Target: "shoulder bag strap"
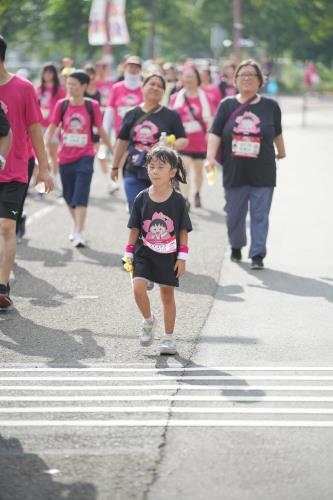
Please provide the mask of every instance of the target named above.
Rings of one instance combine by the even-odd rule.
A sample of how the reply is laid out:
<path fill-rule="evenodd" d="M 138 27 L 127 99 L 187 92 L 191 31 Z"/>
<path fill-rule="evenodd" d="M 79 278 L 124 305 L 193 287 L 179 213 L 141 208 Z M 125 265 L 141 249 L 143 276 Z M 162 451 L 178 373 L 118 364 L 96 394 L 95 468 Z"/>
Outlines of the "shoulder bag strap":
<path fill-rule="evenodd" d="M 203 130 L 203 131 L 206 135 L 207 129 L 206 124 L 197 116 L 193 108 L 186 95 L 184 95 L 185 101 L 194 119 L 198 122 Z"/>

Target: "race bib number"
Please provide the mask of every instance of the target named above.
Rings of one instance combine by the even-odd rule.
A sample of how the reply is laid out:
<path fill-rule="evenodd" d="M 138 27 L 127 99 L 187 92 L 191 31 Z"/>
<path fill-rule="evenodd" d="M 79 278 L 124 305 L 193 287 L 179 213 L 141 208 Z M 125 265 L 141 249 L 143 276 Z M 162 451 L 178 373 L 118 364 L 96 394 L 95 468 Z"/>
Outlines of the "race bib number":
<path fill-rule="evenodd" d="M 247 136 L 237 135 L 233 135 L 232 142 L 232 155 L 235 156 L 257 158 L 259 154 L 261 141 L 260 137 Z"/>
<path fill-rule="evenodd" d="M 177 247 L 176 236 L 167 239 L 159 240 L 155 240 L 143 238 L 143 242 L 145 246 L 146 246 L 155 252 L 163 254 L 175 253 L 177 251 Z"/>
<path fill-rule="evenodd" d="M 199 122 L 195 120 L 187 122 L 186 123 L 185 121 L 184 126 L 186 133 L 190 133 L 189 134 L 197 132 L 202 131 L 202 128 Z"/>
<path fill-rule="evenodd" d="M 66 133 L 63 136 L 63 142 L 65 146 L 82 148 L 86 146 L 88 142 L 88 135 L 86 134 Z"/>

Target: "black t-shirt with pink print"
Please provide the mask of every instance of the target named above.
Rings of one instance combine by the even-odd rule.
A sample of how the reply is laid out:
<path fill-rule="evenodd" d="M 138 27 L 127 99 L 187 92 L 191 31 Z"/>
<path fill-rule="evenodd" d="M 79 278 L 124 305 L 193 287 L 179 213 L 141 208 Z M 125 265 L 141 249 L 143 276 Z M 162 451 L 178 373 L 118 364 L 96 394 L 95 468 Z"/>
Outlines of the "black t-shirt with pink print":
<path fill-rule="evenodd" d="M 177 138 L 186 138 L 186 134 L 178 113 L 163 106 L 163 107 L 142 120 L 142 118 L 145 114 L 140 105 L 126 113 L 118 137 L 120 139 L 129 141 L 129 148 L 128 146 L 129 155 L 124 168 L 124 176 L 130 176 L 141 177 L 140 163 L 143 163 L 140 159 L 144 157 L 144 153 L 149 151 L 152 146 L 158 143 L 161 133 L 166 132 L 167 136 L 173 134 Z M 139 119 L 139 123 L 135 124 Z"/>
<path fill-rule="evenodd" d="M 282 133 L 281 120 L 281 109 L 275 100 L 261 96 L 260 101 L 254 104 L 252 103 L 238 113 L 227 123 L 229 117 L 240 104 L 235 97 L 226 98 L 220 104 L 209 132 L 222 137 L 223 161 L 223 181 L 224 187 L 237 187 L 245 185 L 260 187 L 271 187 L 276 185 L 276 168 L 274 138 Z"/>
<path fill-rule="evenodd" d="M 137 277 L 144 278 L 155 283 L 171 286 L 178 286 L 178 280 L 175 275 L 174 268 L 177 258 L 179 247 L 179 236 L 180 230 L 185 229 L 189 232 L 193 229 L 184 198 L 180 193 L 173 191 L 170 197 L 165 201 L 161 203 L 155 202 L 150 198 L 148 188 L 137 195 L 134 203 L 128 224 L 128 228 L 135 228 L 139 229 L 140 233 L 138 241 L 136 245 L 134 257 L 134 269 L 133 278 Z"/>

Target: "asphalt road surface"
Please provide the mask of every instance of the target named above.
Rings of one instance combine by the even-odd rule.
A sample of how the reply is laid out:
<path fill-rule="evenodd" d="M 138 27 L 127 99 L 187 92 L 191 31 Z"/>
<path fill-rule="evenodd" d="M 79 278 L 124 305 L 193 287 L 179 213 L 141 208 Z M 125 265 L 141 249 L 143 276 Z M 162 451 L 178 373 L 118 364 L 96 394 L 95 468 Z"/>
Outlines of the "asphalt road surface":
<path fill-rule="evenodd" d="M 224 222 L 222 183 L 203 189 L 203 208 L 191 210 L 194 231 L 190 236 L 190 258 L 187 272 L 176 295 L 178 312 L 176 331 L 179 354 L 173 357 L 158 356 L 158 338 L 153 346 L 144 350 L 138 343 L 139 316 L 132 297 L 130 280 L 119 264 L 127 236 L 127 213 L 122 191 L 109 196 L 104 178 L 96 165 L 86 234 L 90 244 L 84 250 L 73 249 L 68 239 L 70 221 L 61 197 L 30 195 L 26 208 L 30 218 L 26 237 L 18 247 L 12 285 L 15 309 L 0 315 L 0 500 L 221 500 L 330 500 L 333 496 L 333 375 L 332 304 L 333 300 L 332 169 L 332 105 L 319 106 L 314 101 L 302 129 L 301 102 L 296 98 L 283 99 L 284 129 L 288 158 L 279 163 L 278 186 L 274 196 L 265 271 L 251 271 L 246 254 L 239 265 L 230 262 Z M 157 289 L 151 293 L 154 312 L 161 318 Z"/>

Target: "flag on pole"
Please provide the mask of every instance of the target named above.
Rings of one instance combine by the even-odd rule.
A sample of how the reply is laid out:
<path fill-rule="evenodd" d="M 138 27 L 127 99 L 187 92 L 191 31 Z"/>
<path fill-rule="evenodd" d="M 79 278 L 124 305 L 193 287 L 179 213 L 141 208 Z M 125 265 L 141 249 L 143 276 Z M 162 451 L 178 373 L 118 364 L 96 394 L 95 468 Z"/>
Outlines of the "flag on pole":
<path fill-rule="evenodd" d="M 127 44 L 130 42 L 125 16 L 125 8 L 126 0 L 93 0 L 90 12 L 89 20 L 88 39 L 90 45 L 104 45 L 108 43 L 112 45 Z"/>

